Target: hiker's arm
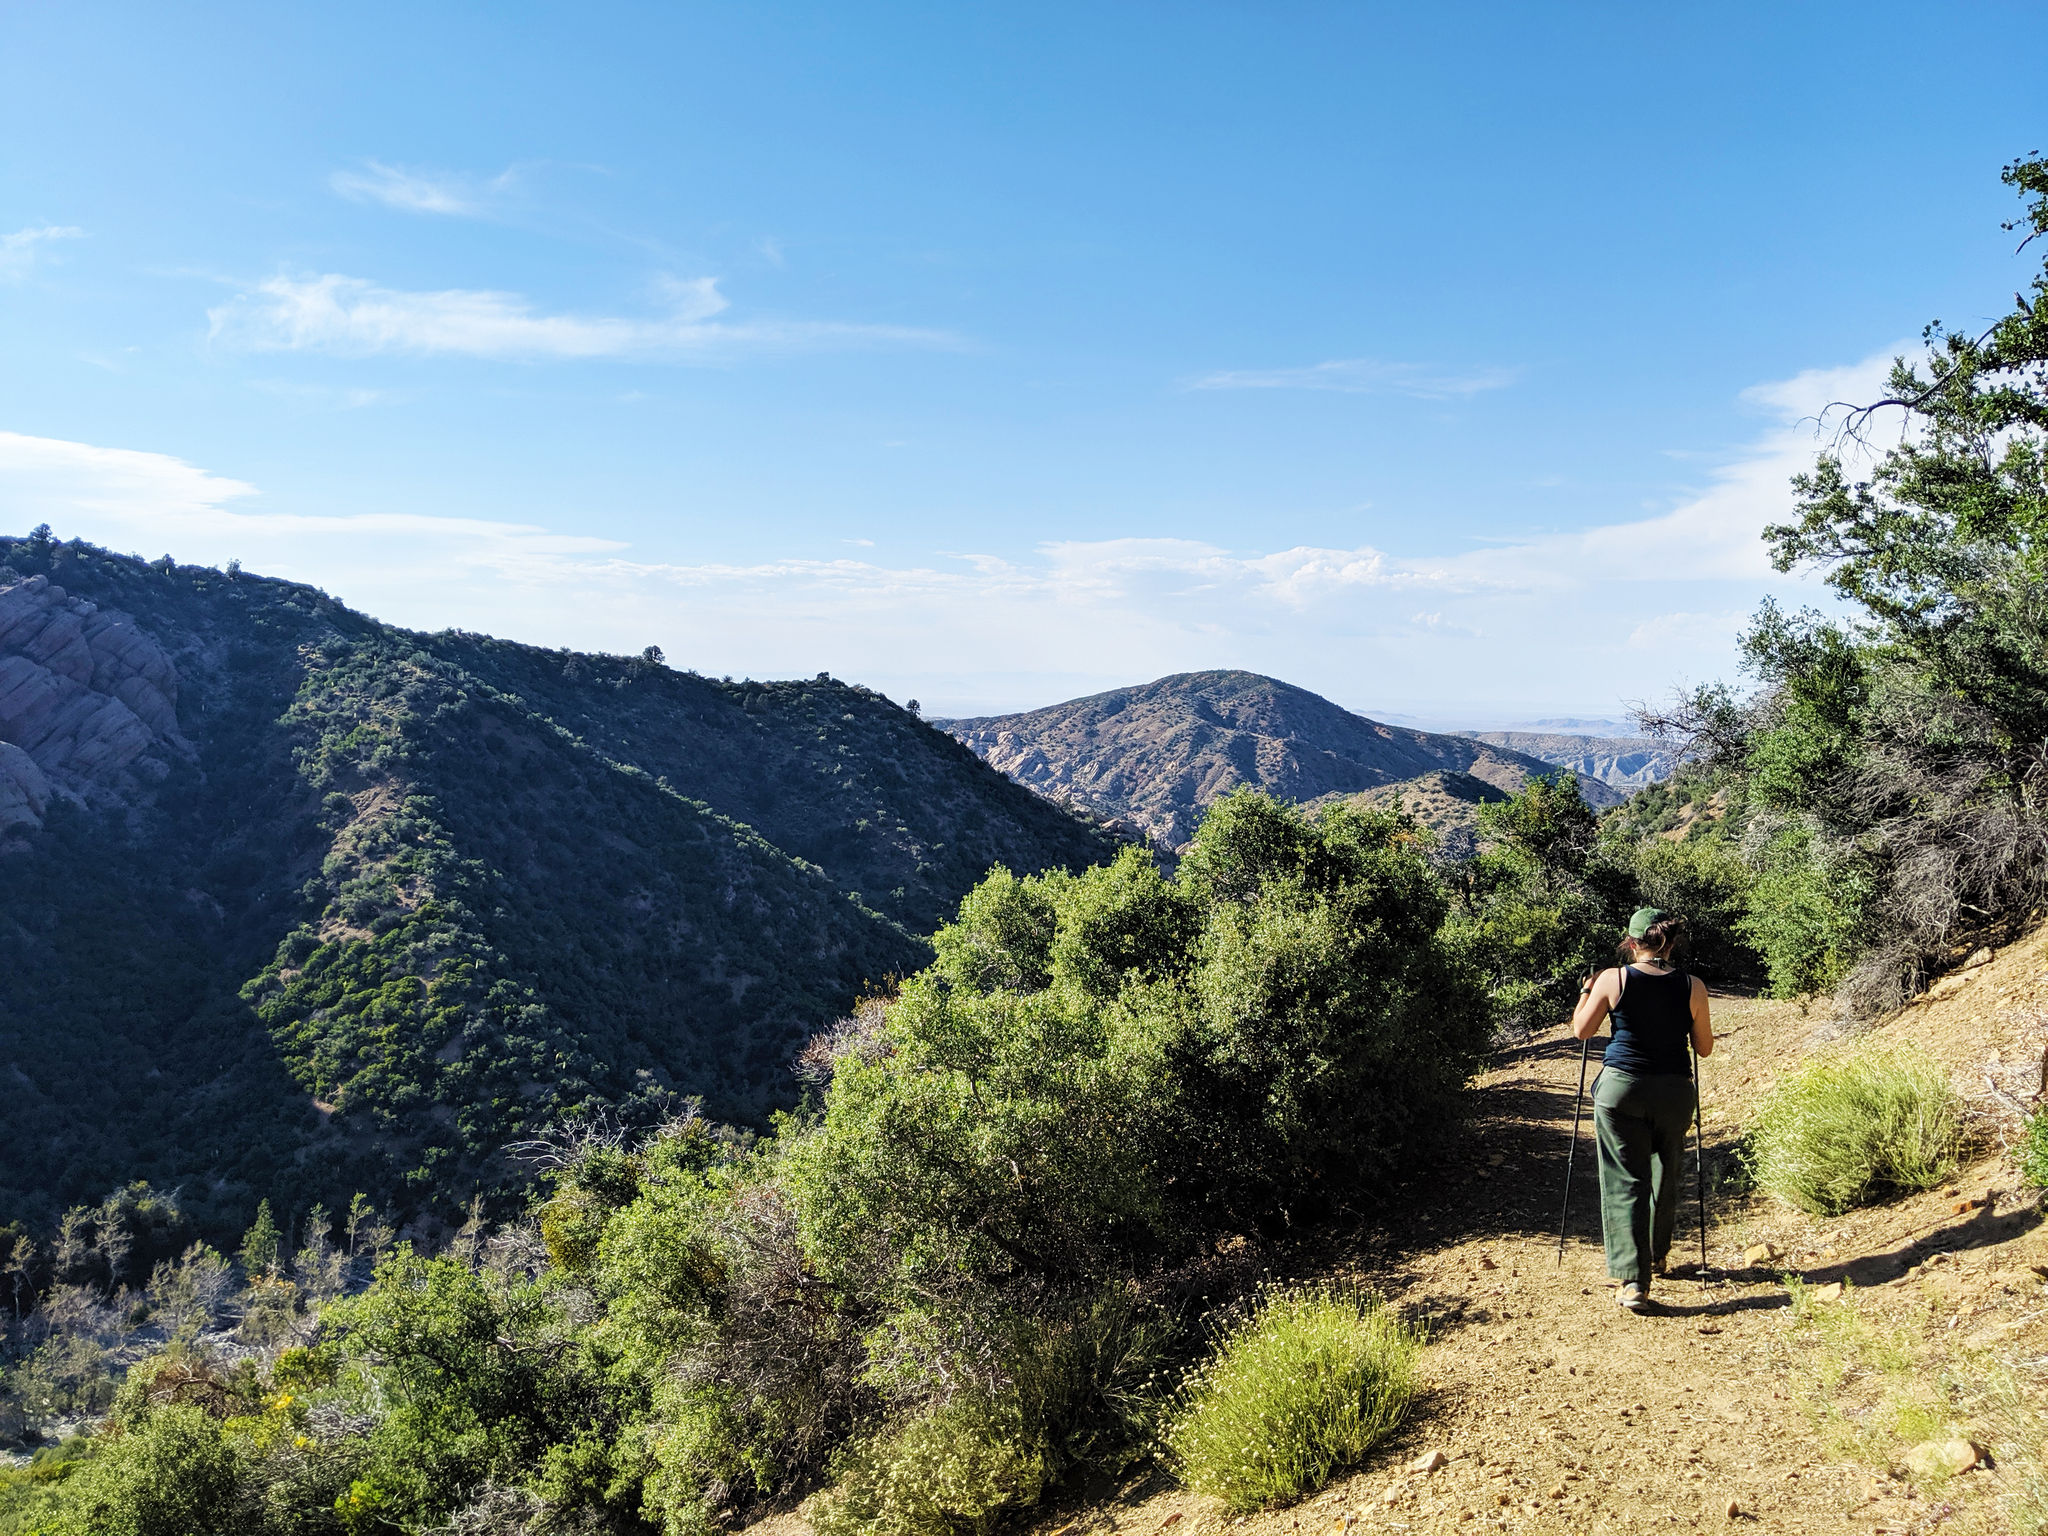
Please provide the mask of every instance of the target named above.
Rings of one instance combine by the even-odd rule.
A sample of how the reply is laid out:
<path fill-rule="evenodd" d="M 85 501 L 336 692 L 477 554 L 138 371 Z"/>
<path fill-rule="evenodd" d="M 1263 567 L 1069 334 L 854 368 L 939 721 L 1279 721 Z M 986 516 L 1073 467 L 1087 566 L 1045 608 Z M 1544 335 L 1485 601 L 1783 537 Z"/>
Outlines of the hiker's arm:
<path fill-rule="evenodd" d="M 1617 973 L 1610 970 L 1592 978 L 1582 990 L 1572 1021 L 1573 1038 L 1587 1040 L 1597 1033 L 1619 996 Z"/>
<path fill-rule="evenodd" d="M 1693 1046 L 1698 1056 L 1704 1057 L 1712 1053 L 1714 1042 L 1708 993 L 1704 982 L 1695 976 L 1692 980 L 1692 996 L 1691 1001 Z"/>

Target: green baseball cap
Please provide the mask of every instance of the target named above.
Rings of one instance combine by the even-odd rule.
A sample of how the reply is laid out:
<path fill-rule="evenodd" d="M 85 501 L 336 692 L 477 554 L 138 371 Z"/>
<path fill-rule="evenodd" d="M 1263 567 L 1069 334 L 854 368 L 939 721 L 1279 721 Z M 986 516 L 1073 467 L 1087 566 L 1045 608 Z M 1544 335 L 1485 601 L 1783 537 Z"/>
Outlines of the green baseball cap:
<path fill-rule="evenodd" d="M 1628 933 L 1631 938 L 1638 939 L 1644 938 L 1651 927 L 1666 915 L 1662 910 L 1652 907 L 1646 907 L 1637 910 L 1631 917 L 1628 927 Z"/>

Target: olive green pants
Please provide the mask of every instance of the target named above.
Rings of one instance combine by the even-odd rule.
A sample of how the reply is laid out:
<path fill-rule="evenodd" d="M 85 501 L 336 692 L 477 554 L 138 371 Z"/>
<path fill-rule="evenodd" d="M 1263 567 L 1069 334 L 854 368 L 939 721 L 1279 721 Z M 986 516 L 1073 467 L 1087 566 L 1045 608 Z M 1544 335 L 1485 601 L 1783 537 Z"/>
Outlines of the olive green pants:
<path fill-rule="evenodd" d="M 1636 1077 L 1608 1068 L 1598 1077 L 1593 1096 L 1604 1241 L 1609 1277 L 1648 1289 L 1654 1269 L 1671 1247 L 1682 1186 L 1685 1143 L 1695 1108 L 1693 1081 L 1687 1076 L 1660 1075 Z"/>

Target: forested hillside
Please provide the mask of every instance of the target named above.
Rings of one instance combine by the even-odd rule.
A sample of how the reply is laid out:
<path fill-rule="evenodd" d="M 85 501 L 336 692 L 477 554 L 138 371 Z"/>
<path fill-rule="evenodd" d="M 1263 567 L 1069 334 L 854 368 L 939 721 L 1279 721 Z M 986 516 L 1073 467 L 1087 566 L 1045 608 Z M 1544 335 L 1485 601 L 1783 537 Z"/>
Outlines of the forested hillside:
<path fill-rule="evenodd" d="M 944 721 L 943 725 L 1004 772 L 1043 793 L 1130 822 L 1169 849 L 1188 843 L 1204 809 L 1234 789 L 1248 787 L 1306 804 L 1447 773 L 1461 774 L 1508 793 L 1554 768 L 1539 758 L 1464 736 L 1442 735 L 1370 721 L 1302 688 L 1242 670 L 1177 674 L 1147 683 L 1018 714 Z M 1596 806 L 1614 804 L 1623 796 L 1596 777 L 1580 776 L 1581 792 Z"/>
<path fill-rule="evenodd" d="M 1136 846 L 1078 872 L 988 873 L 922 945 L 910 925 L 968 867 L 1091 862 L 1104 840 L 871 693 L 837 684 L 715 684 L 659 665 L 387 630 L 306 589 L 34 540 L 0 546 L 0 716 L 9 836 L 0 924 L 0 1160 L 17 1200 L 97 1199 L 0 1239 L 0 1435 L 33 1457 L 0 1473 L 0 1531 L 12 1536 L 358 1536 L 365 1532 L 720 1536 L 764 1515 L 828 1536 L 947 1536 L 992 1531 L 1090 1489 L 1223 1488 L 1201 1519 L 1300 1499 L 1374 1454 L 1411 1410 L 1472 1455 L 1424 1455 L 1378 1497 L 1381 1516 L 1488 1469 L 1479 1509 L 1430 1500 L 1443 1530 L 1523 1517 L 1581 1530 L 1594 1498 L 1644 1497 L 1645 1460 L 1616 1438 L 1662 1392 L 1661 1473 L 1690 1509 L 1715 1427 L 1682 1361 L 1710 1348 L 1728 1390 L 1810 1375 L 1813 1441 L 1766 1493 L 1782 1511 L 1835 1445 L 1933 1491 L 1985 1463 L 2039 1464 L 2038 1349 L 2015 1376 L 1931 1268 L 2038 1226 L 2038 1208 L 1992 1209 L 2016 1181 L 2048 1185 L 2037 978 L 2048 889 L 2048 268 L 2010 316 L 1894 371 L 1888 401 L 1917 428 L 1858 474 L 1847 442 L 1796 481 L 1797 519 L 1766 535 L 1779 563 L 1816 566 L 1852 606 L 1854 624 L 1763 606 L 1744 641 L 1755 688 L 1700 690 L 1660 723 L 1695 755 L 1682 774 L 1601 815 L 1569 772 L 1529 776 L 1502 799 L 1445 776 L 1427 794 L 1471 805 L 1471 856 L 1451 860 L 1399 805 L 1288 804 L 1248 787 L 1217 797 L 1172 868 Z M 1814 1217 L 1800 1239 L 1836 1282 L 1919 1278 L 1891 1296 L 1923 1339 L 1957 1341 L 1939 1375 L 1865 1325 L 1877 1311 L 1843 1283 L 1811 1288 L 1770 1241 L 1683 1279 L 1703 1302 L 1619 1322 L 1667 1341 L 1654 1391 L 1615 1369 L 1614 1313 L 1553 1257 L 1552 1209 L 1527 1177 L 1534 1134 L 1555 1153 L 1580 1052 L 1519 1049 L 1492 1097 L 1500 1150 L 1456 1164 L 1469 1083 L 1495 1046 L 1555 1027 L 1642 904 L 1684 915 L 1689 971 L 1801 999 L 1796 1017 L 1741 1010 L 1702 1076 L 1702 1162 L 1735 1151 L 1728 1086 L 1769 1078 L 1730 1166 Z M 1165 699 L 1125 700 L 1204 772 L 1318 760 L 1258 704 L 1289 699 L 1265 679 L 1204 674 L 1254 725 L 1175 735 Z M 310 1202 L 356 1178 L 412 1207 L 490 1183 L 494 1147 L 544 1129 L 525 1149 L 529 1197 L 399 1242 L 370 1199 Z M 1946 969 L 1947 1047 L 2000 1107 L 1967 1113 L 1948 1076 L 1890 1052 L 1931 1035 L 1928 1010 L 1894 1015 L 1884 1055 L 1813 1014 L 1879 1010 Z M 899 973 L 803 1046 L 804 1102 L 761 1134 L 673 1103 L 695 1085 L 742 1109 L 770 1101 L 796 1035 L 895 967 Z M 1845 1266 L 1851 1205 L 1927 1191 Z M 2048 160 L 2008 167 L 2034 236 L 2048 236 Z M 268 1188 L 231 1261 L 193 1230 Z M 2015 1531 L 2048 1529 L 2034 1473 L 2008 1502 Z M 1463 1366 L 1413 1393 L 1415 1355 L 1445 1346 Z M 1123 730 L 1101 699 L 1071 720 L 1077 742 Z M 1951 1205 L 1963 1150 L 2000 1185 Z M 1940 1509 L 1888 1474 L 1861 1503 Z M 1493 1449 L 1555 1461 L 1548 1499 Z M 1595 1365 L 1554 1374 L 1567 1325 Z M 1997 1288 L 2018 1312 L 2038 1277 L 2015 1269 Z M 1964 1147 L 1969 1124 L 1999 1125 L 2000 1151 Z M 122 1168 L 183 1186 L 107 1189 Z M 1405 1320 L 1360 1285 L 1409 1291 Z M 1744 1252 L 1706 1212 L 1702 1243 Z M 1540 1249 L 1506 1245 L 1534 1213 Z"/>
<path fill-rule="evenodd" d="M 183 1189 L 186 1214 L 238 1228 L 264 1193 L 291 1209 L 365 1189 L 410 1209 L 452 1206 L 509 1178 L 495 1150 L 569 1116 L 663 1117 L 692 1095 L 721 1117 L 747 1121 L 795 1098 L 789 1063 L 802 1041 L 868 988 L 926 963 L 926 936 L 991 865 L 1080 868 L 1115 852 L 1109 835 L 1005 780 L 957 743 L 867 689 L 831 680 L 733 683 L 669 669 L 657 657 L 578 656 L 458 632 L 418 635 L 378 624 L 311 589 L 243 574 L 141 561 L 39 535 L 0 544 L 0 1215 L 44 1225 L 60 1207 L 139 1178 Z"/>

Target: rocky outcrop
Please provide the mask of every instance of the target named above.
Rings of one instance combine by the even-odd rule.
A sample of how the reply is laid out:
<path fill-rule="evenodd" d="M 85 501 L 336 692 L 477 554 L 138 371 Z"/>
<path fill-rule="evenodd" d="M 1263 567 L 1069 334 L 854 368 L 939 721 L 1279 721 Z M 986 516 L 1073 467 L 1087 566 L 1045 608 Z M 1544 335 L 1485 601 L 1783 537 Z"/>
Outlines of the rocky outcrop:
<path fill-rule="evenodd" d="M 1642 737 L 1602 737 L 1570 733 L 1499 731 L 1467 733 L 1472 739 L 1537 758 L 1607 784 L 1626 795 L 1671 777 L 1678 767 L 1678 752 L 1666 743 Z"/>
<path fill-rule="evenodd" d="M 29 754 L 10 743 L 0 741 L 0 832 L 20 825 L 39 826 L 50 796 L 50 787 L 47 777 Z"/>
<path fill-rule="evenodd" d="M 84 801 L 121 801 L 136 779 L 131 770 L 154 748 L 190 751 L 177 728 L 177 671 L 163 649 L 124 612 L 102 609 L 38 575 L 0 586 L 0 827 L 39 825 L 53 793 Z"/>

